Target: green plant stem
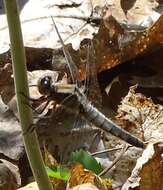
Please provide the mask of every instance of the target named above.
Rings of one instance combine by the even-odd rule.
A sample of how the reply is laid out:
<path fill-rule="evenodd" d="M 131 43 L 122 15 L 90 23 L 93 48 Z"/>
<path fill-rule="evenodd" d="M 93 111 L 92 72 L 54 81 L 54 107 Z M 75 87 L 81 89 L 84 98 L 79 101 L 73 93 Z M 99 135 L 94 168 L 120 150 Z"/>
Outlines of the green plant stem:
<path fill-rule="evenodd" d="M 33 122 L 32 113 L 30 108 L 27 102 L 27 104 L 24 103 L 28 101 L 26 97 L 24 96 L 29 97 L 29 92 L 27 80 L 26 67 L 25 51 L 24 49 L 22 35 L 18 10 L 16 2 L 16 0 L 4 0 L 5 8 L 7 16 L 11 46 L 11 51 L 13 67 L 14 75 L 15 86 L 17 98 L 17 104 L 19 113 L 20 121 L 22 129 L 23 137 L 24 142 L 26 151 L 32 170 L 36 181 L 40 190 L 51 190 L 53 189 L 49 179 L 47 175 L 41 154 L 37 137 L 35 130 L 32 131 L 34 132 L 28 132 L 29 127 L 32 126 Z"/>

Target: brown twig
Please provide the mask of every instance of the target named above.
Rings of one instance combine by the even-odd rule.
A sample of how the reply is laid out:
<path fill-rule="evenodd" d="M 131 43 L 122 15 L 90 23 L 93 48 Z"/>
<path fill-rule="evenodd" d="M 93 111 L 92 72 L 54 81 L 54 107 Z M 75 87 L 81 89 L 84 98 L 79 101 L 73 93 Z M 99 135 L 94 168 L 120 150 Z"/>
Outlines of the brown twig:
<path fill-rule="evenodd" d="M 122 149 L 118 156 L 117 156 L 110 166 L 104 169 L 99 175 L 99 177 L 103 176 L 104 175 L 118 162 L 121 158 L 125 152 L 126 152 L 130 145 L 124 144 L 122 148 L 120 149 Z"/>
<path fill-rule="evenodd" d="M 124 148 L 123 146 L 121 147 L 113 148 L 104 150 L 102 151 L 98 151 L 91 154 L 92 156 L 96 156 L 96 155 L 105 153 L 119 150 L 120 150 Z M 128 145 L 128 148 L 133 147 L 132 145 Z"/>

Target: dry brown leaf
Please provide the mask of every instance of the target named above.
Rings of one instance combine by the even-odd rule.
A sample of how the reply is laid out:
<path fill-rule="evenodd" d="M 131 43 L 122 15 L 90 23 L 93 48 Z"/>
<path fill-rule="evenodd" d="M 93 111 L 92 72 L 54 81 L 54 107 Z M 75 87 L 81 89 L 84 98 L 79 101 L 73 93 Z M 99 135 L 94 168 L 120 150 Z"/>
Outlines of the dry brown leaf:
<path fill-rule="evenodd" d="M 124 25 L 141 29 L 142 28 L 148 28 L 151 23 L 154 22 L 155 22 L 159 15 L 159 12 L 156 11 L 158 7 L 158 3 L 156 0 L 152 1 L 148 0 L 129 0 L 131 1 L 123 0 L 106 0 L 108 7 L 109 5 L 109 9 L 110 14 L 116 18 L 119 22 L 124 24 Z"/>
<path fill-rule="evenodd" d="M 94 0 L 78 1 L 75 0 L 71 1 L 45 1 L 37 0 L 39 1 L 30 0 L 24 7 L 21 13 L 22 28 L 24 36 L 25 46 L 28 47 L 35 47 L 30 50 L 31 52 L 35 51 L 34 48 L 49 48 L 56 49 L 57 47 L 61 47 L 52 22 L 51 15 L 55 17 L 56 23 L 62 37 L 66 44 L 71 43 L 74 49 L 78 49 L 81 41 L 85 39 L 92 39 L 94 34 L 98 33 L 99 22 L 93 24 L 92 20 L 87 20 L 93 11 L 92 19 L 97 17 L 98 22 L 103 16 L 102 12 L 104 7 L 108 8 L 105 18 L 98 35 L 94 39 L 97 43 L 97 58 L 99 70 L 100 71 L 106 70 L 130 59 L 134 58 L 140 54 L 142 54 L 149 50 L 152 50 L 161 45 L 163 40 L 162 33 L 162 19 L 161 12 L 157 11 L 158 1 L 142 0 L 137 0 L 129 11 L 128 9 L 127 18 L 124 12 L 122 2 L 120 6 L 120 0 L 112 1 L 92 1 Z M 1 51 L 4 52 L 9 48 L 7 24 L 3 23 L 0 28 L 1 46 Z M 85 75 L 85 70 L 83 70 L 83 66 L 80 61 L 75 63 L 79 64 L 83 78 Z M 46 61 L 46 51 L 51 54 L 48 49 L 42 54 Z M 4 21 L 4 14 L 0 19 Z"/>
<path fill-rule="evenodd" d="M 66 43 L 71 42 L 74 49 L 78 49 L 81 41 L 86 38 L 92 39 L 93 33 L 97 33 L 98 29 L 96 21 L 94 24 L 86 22 L 90 16 L 101 18 L 102 9 L 104 6 L 108 7 L 110 14 L 120 23 L 127 26 L 135 26 L 138 28 L 141 26 L 147 28 L 153 23 L 157 20 L 160 14 L 157 12 L 157 8 L 158 4 L 157 1 L 143 0 L 137 0 L 131 8 L 127 10 L 127 18 L 124 12 L 126 12 L 122 2 L 121 5 L 119 0 L 113 1 L 107 0 L 99 0 L 101 1 L 93 0 L 66 0 L 68 1 L 57 0 L 53 1 L 49 0 L 44 1 L 40 0 L 29 0 L 25 5 L 21 11 L 20 15 L 21 19 L 23 34 L 24 41 L 26 47 L 45 48 L 55 48 L 58 44 L 57 39 L 52 22 L 51 16 L 54 16 L 55 20 L 58 25 L 59 29 L 62 33 L 63 39 L 67 39 Z M 4 52 L 9 49 L 9 40 L 6 20 L 5 15 L 1 15 L 0 19 L 2 23 L 0 29 L 1 52 Z"/>
<path fill-rule="evenodd" d="M 91 184 L 96 187 L 98 187 L 95 189 L 103 190 L 107 190 L 101 179 L 97 176 L 91 171 L 84 169 L 84 167 L 80 164 L 79 163 L 74 166 L 73 167 L 71 171 L 71 175 L 69 181 L 68 180 L 67 190 L 72 190 L 70 189 L 74 190 L 74 187 L 82 184 Z M 76 188 L 78 189 L 77 186 Z M 84 188 L 82 189 L 84 190 Z"/>
<path fill-rule="evenodd" d="M 132 86 L 127 95 L 123 99 L 120 106 L 119 106 L 117 118 L 121 124 L 123 126 L 127 128 L 134 133 L 140 137 L 142 137 L 145 141 L 149 141 L 147 147 L 140 158 L 137 160 L 137 164 L 133 170 L 131 175 L 123 186 L 122 190 L 137 189 L 143 190 L 148 189 L 156 189 L 161 190 L 161 180 L 163 176 L 163 167 L 162 163 L 163 157 L 162 159 L 163 147 L 162 145 L 163 141 L 163 126 L 162 124 L 163 106 L 159 105 L 155 105 L 152 100 L 139 93 L 135 93 L 136 86 Z"/>
<path fill-rule="evenodd" d="M 124 62 L 132 59 L 138 56 L 148 52 L 156 47 L 161 47 L 161 46 L 163 42 L 163 24 L 162 26 L 163 20 L 163 14 L 152 27 L 142 32 L 136 32 L 138 31 L 131 32 L 124 30 L 112 15 L 108 16 L 106 14 L 106 18 L 104 18 L 104 24 L 102 24 L 97 35 L 95 36 L 94 40 L 96 41 L 97 57 L 98 65 L 100 70 L 102 71 L 108 69 L 109 69 Z"/>
<path fill-rule="evenodd" d="M 135 93 L 136 86 L 132 86 L 134 87 L 131 87 L 128 93 L 122 101 L 120 106 L 119 106 L 117 118 L 118 120 L 123 122 L 123 126 L 128 127 L 138 133 L 146 141 L 151 141 L 156 142 L 163 141 L 163 127 L 162 123 L 163 107 L 162 105 L 155 105 L 152 100 L 139 93 Z M 137 129 L 135 131 L 134 127 L 135 128 Z"/>
<path fill-rule="evenodd" d="M 163 185 L 162 181 L 163 177 L 163 163 L 162 165 L 163 160 L 162 156 L 163 150 L 163 144 L 159 143 L 153 144 L 152 143 L 148 145 L 146 149 L 143 153 L 141 157 L 137 160 L 137 163 L 134 169 L 133 170 L 131 175 L 123 186 L 122 189 L 123 190 L 161 190 L 163 189 Z"/>
<path fill-rule="evenodd" d="M 74 49 L 78 49 L 81 41 L 86 38 L 92 39 L 94 33 L 96 33 L 98 28 L 87 23 L 87 20 L 90 16 L 92 12 L 92 4 L 90 0 L 82 1 L 84 0 L 72 1 L 71 0 L 65 1 L 60 1 L 62 0 L 54 1 L 48 0 L 44 1 L 40 0 L 34 1 L 36 0 L 29 0 L 26 4 L 22 10 L 20 15 L 22 26 L 23 35 L 24 41 L 26 47 L 43 48 L 55 48 L 59 45 L 58 40 L 51 17 L 52 15 L 61 33 L 62 37 L 67 43 L 71 42 L 74 48 Z M 3 21 L 5 20 L 4 15 L 0 18 L 3 23 L 0 29 L 1 53 L 9 49 L 9 38 L 8 34 L 7 23 Z"/>

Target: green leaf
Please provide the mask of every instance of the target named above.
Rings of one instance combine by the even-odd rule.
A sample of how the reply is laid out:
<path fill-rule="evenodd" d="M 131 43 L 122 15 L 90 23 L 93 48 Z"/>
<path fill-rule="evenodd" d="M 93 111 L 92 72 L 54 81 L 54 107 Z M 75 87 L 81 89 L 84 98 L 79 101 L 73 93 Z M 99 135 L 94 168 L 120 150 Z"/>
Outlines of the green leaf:
<path fill-rule="evenodd" d="M 69 169 L 62 166 L 58 166 L 51 168 L 50 169 L 47 165 L 46 167 L 46 170 L 48 174 L 48 176 L 54 178 L 66 181 L 68 181 L 69 177 L 70 177 L 70 173 Z"/>
<path fill-rule="evenodd" d="M 86 151 L 85 151 L 81 149 L 78 151 L 72 152 L 70 158 L 70 162 L 75 163 L 81 163 L 84 167 L 85 168 L 92 171 L 96 174 L 98 174 L 103 170 L 101 164 L 97 162 L 97 160 Z"/>

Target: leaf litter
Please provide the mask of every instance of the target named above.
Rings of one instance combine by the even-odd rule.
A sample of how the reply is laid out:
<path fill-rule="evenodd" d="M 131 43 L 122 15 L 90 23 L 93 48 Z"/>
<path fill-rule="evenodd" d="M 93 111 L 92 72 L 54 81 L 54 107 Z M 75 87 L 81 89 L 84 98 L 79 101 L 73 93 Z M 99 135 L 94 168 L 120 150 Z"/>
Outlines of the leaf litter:
<path fill-rule="evenodd" d="M 123 190 L 130 189 L 138 189 L 136 188 L 145 189 L 162 189 L 162 184 L 160 181 L 163 175 L 162 155 L 163 151 L 163 145 L 162 147 L 163 139 L 163 127 L 162 122 L 163 106 L 154 104 L 152 100 L 139 93 L 135 92 L 137 86 L 132 86 L 127 95 L 123 99 L 118 109 L 118 115 L 116 116 L 119 122 L 122 122 L 124 127 L 126 126 L 131 132 L 135 131 L 137 135 L 143 138 L 146 143 L 147 141 L 147 146 L 142 155 L 136 162 L 136 165 L 132 171 L 131 175 L 126 182 L 122 187 Z"/>
<path fill-rule="evenodd" d="M 21 13 L 22 25 L 24 33 L 25 46 L 28 47 L 27 62 L 35 66 L 38 54 L 32 54 L 35 50 L 32 48 L 41 48 L 37 50 L 43 54 L 42 58 L 45 57 L 46 63 L 51 62 L 52 57 L 47 56 L 47 51 L 50 55 L 53 51 L 48 48 L 55 48 L 59 45 L 56 39 L 53 25 L 50 17 L 59 12 L 62 13 L 59 17 L 55 19 L 63 38 L 67 43 L 71 42 L 72 46 L 77 50 L 81 41 L 86 38 L 93 39 L 97 43 L 96 46 L 98 71 L 109 69 L 126 61 L 148 52 L 156 47 L 160 48 L 163 40 L 162 31 L 162 15 L 157 11 L 158 2 L 143 1 L 143 7 L 142 5 L 142 1 L 135 1 L 132 6 L 126 8 L 121 0 L 121 4 L 110 1 L 105 1 L 101 6 L 100 1 L 88 1 L 81 1 L 77 3 L 72 1 L 63 2 L 63 1 L 46 2 L 40 1 L 36 2 L 31 0 L 24 8 Z M 157 148 L 158 138 L 162 141 L 162 131 L 161 122 L 162 108 L 160 105 L 156 105 L 148 98 L 140 94 L 136 94 L 133 87 L 129 92 L 128 96 L 132 97 L 130 105 L 126 97 L 123 100 L 121 106 L 119 106 L 117 120 L 126 129 L 130 130 L 134 134 L 147 141 L 151 141 L 144 152 L 147 150 L 152 154 L 143 153 L 150 159 L 145 162 L 140 161 L 144 167 L 140 167 L 141 164 L 135 166 L 135 171 L 138 171 L 136 181 L 128 179 L 131 184 L 126 182 L 123 188 L 131 188 L 132 184 L 142 187 L 146 184 L 144 170 L 150 171 L 156 161 L 159 161 L 157 166 L 159 168 L 157 176 L 161 176 L 161 168 L 159 164 L 161 158 L 160 155 L 161 149 Z M 117 174 L 119 181 L 124 183 L 132 170 L 134 164 L 142 153 L 142 151 L 131 148 L 122 156 L 130 159 L 128 165 L 121 159 L 123 173 L 119 172 L 118 167 L 114 167 L 112 173 L 114 178 Z M 9 52 L 5 52 L 10 48 L 7 42 L 7 29 L 4 22 L 0 31 L 2 48 L 1 49 L 3 53 L 0 59 L 2 64 L 2 72 L 6 78 L 11 76 L 9 75 L 5 75 L 6 70 L 10 72 L 6 64 L 11 62 Z M 100 18 L 102 9 L 104 5 L 108 5 L 109 9 L 105 13 L 104 22 L 99 26 L 97 22 L 93 23 L 93 19 L 89 19 L 91 15 Z M 0 91 L 4 101 L 6 94 L 13 94 L 7 96 L 5 102 L 9 102 L 12 98 L 14 93 L 12 82 L 11 81 L 10 87 Z M 73 57 L 80 57 L 80 51 L 74 51 L 70 45 L 70 52 Z M 81 78 L 85 78 L 85 71 L 79 59 L 79 65 L 81 73 Z M 122 142 L 112 139 L 109 143 L 116 147 Z M 39 97 L 37 90 L 31 88 L 33 97 Z M 31 13 L 31 4 L 34 9 L 41 10 L 39 11 L 32 11 L 34 14 L 29 14 L 28 9 Z M 88 137 L 81 138 L 81 143 L 84 141 L 89 139 L 90 133 L 88 133 Z M 60 53 L 60 49 L 56 50 L 59 56 L 58 60 L 62 57 L 62 53 Z M 66 25 L 61 26 L 61 23 L 72 23 L 72 26 Z M 63 146 L 63 141 L 58 139 L 58 145 Z M 110 157 L 117 157 L 118 152 L 111 155 L 110 153 Z M 71 143 L 71 134 L 70 137 L 66 144 Z M 121 181 L 121 178 L 124 174 L 125 171 L 127 174 Z M 9 80 L 2 80 L 2 85 Z M 54 147 L 51 146 L 52 152 L 54 152 Z M 76 136 L 73 140 L 77 139 L 80 137 Z M 63 133 L 66 137 L 69 134 Z M 93 33 L 97 34 L 93 38 Z M 3 43 L 3 39 L 6 39 L 5 43 Z M 63 148 L 62 152 L 65 152 L 65 148 Z M 127 171 L 123 169 L 131 168 Z M 74 15 L 70 14 L 73 10 Z M 66 18 L 69 17 L 75 17 L 77 18 Z M 15 112 L 11 107 L 8 108 L 12 110 Z M 131 163 L 132 167 L 128 167 Z M 139 173 L 140 169 L 143 173 Z M 154 187 L 153 183 L 150 187 Z M 2 14 L 2 19 L 5 20 Z M 61 19 L 62 15 L 65 17 Z M 141 174 L 141 181 L 139 179 Z M 110 42 L 107 44 L 104 42 Z M 143 10 L 144 7 L 146 11 Z M 86 10 L 86 12 L 81 11 Z"/>

